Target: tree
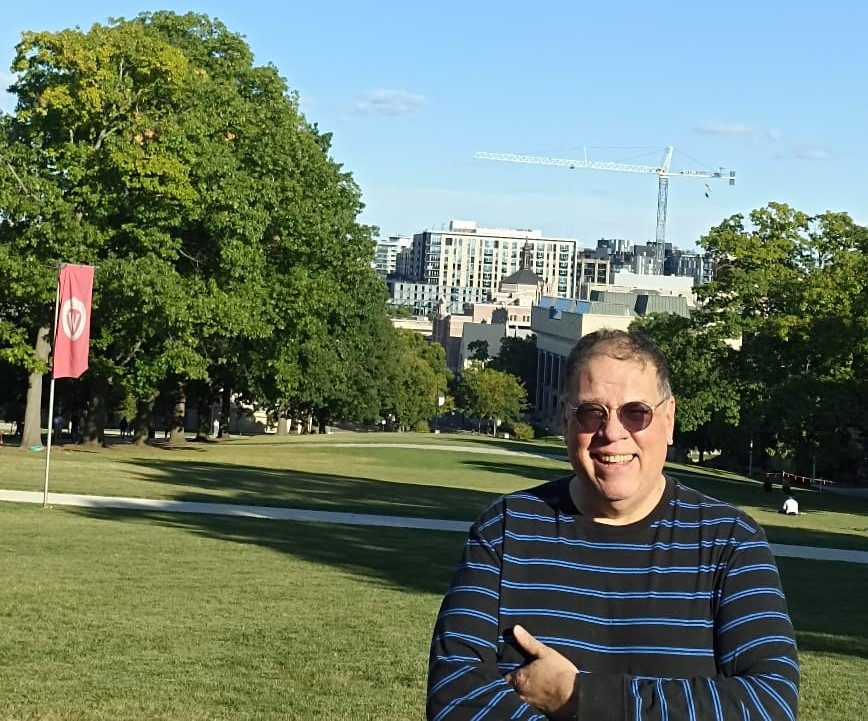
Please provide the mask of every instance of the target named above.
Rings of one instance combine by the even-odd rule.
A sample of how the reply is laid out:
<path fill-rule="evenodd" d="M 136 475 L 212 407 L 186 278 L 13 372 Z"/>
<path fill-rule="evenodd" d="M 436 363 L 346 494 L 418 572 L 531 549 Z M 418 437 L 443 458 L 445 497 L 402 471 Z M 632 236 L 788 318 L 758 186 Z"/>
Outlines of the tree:
<path fill-rule="evenodd" d="M 518 378 L 522 383 L 527 391 L 530 405 L 535 405 L 535 396 L 537 377 L 537 357 L 536 335 L 531 335 L 527 337 L 506 336 L 502 339 L 498 355 L 489 364 L 490 368 L 508 373 Z"/>
<path fill-rule="evenodd" d="M 476 361 L 483 364 L 486 364 L 491 359 L 488 341 L 480 339 L 472 341 L 468 344 L 468 350 L 470 353 L 470 360 Z"/>
<path fill-rule="evenodd" d="M 458 405 L 466 415 L 479 419 L 480 427 L 483 418 L 490 420 L 493 434 L 499 422 L 518 420 L 527 406 L 527 393 L 517 378 L 513 375 L 489 368 L 483 368 L 479 363 L 474 363 L 463 372 L 458 389 Z"/>
<path fill-rule="evenodd" d="M 412 331 L 402 329 L 397 331 L 399 355 L 397 364 L 387 371 L 388 388 L 383 409 L 383 416 L 392 415 L 401 429 L 409 429 L 435 418 L 440 412 L 437 402 L 440 396 L 445 396 L 451 375 L 446 363 L 445 350 L 439 344 L 426 342 L 422 336 Z"/>
<path fill-rule="evenodd" d="M 252 52 L 241 37 L 204 15 L 155 12 L 82 30 L 24 34 L 15 58 L 17 107 L 14 116 L 4 118 L 0 157 L 7 171 L 0 178 L 0 272 L 24 279 L 34 289 L 0 298 L 0 339 L 8 344 L 2 356 L 40 373 L 46 368 L 43 342 L 41 357 L 25 347 L 46 336 L 54 281 L 52 267 L 62 260 L 96 264 L 91 369 L 85 384 L 91 391 L 86 436 L 99 441 L 110 387 L 137 400 L 142 423 L 167 380 L 179 402 L 188 383 L 197 383 L 197 395 L 220 395 L 225 416 L 232 393 L 261 404 L 297 399 L 320 413 L 336 406 L 334 380 L 348 377 L 349 356 L 329 341 L 361 319 L 358 313 L 344 311 L 356 301 L 355 288 L 368 287 L 374 230 L 355 221 L 363 206 L 354 179 L 329 157 L 331 137 L 306 121 L 274 66 L 254 67 Z"/>
<path fill-rule="evenodd" d="M 734 361 L 740 385 L 742 416 L 752 423 L 751 433 L 761 435 L 761 447 L 770 454 L 792 459 L 805 470 L 816 461 L 820 472 L 858 476 L 866 474 L 865 449 L 868 425 L 856 405 L 866 397 L 864 369 L 868 368 L 868 306 L 865 289 L 868 284 L 868 229 L 854 223 L 847 214 L 830 212 L 811 217 L 776 202 L 751 213 L 749 226 L 739 214 L 712 229 L 699 243 L 710 253 L 718 268 L 715 281 L 698 289 L 705 324 L 742 343 Z M 737 441 L 742 448 L 748 446 L 743 437 Z"/>

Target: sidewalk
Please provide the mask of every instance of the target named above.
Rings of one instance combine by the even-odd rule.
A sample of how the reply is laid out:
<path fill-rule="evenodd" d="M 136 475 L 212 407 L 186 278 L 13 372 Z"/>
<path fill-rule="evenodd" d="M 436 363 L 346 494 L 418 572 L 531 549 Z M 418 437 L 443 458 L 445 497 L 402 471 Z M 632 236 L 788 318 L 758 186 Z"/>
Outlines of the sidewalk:
<path fill-rule="evenodd" d="M 278 507 L 133 498 L 50 493 L 47 498 L 49 506 L 65 506 L 147 511 L 169 513 L 187 513 L 312 522 L 448 531 L 466 533 L 470 526 L 468 522 L 406 517 L 319 511 Z M 772 550 L 777 557 L 791 557 L 815 560 L 836 561 L 868 564 L 868 551 L 862 551 L 777 544 L 771 544 Z M 39 504 L 43 504 L 43 493 L 39 492 L 0 490 L 0 501 Z"/>

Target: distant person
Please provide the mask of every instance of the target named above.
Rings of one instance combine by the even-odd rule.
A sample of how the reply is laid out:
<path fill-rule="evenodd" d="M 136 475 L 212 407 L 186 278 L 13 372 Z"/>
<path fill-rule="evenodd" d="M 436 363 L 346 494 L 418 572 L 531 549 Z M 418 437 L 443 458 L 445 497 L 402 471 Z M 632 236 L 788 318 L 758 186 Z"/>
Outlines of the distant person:
<path fill-rule="evenodd" d="M 54 417 L 53 422 L 53 431 L 54 439 L 58 444 L 62 439 L 62 434 L 65 422 L 62 416 L 59 414 Z"/>
<path fill-rule="evenodd" d="M 128 428 L 128 422 L 126 418 L 122 417 L 119 422 L 119 429 L 121 439 L 126 438 Z"/>
<path fill-rule="evenodd" d="M 788 495 L 782 507 L 781 512 L 787 515 L 799 515 L 799 505 L 796 499 L 792 495 Z"/>
<path fill-rule="evenodd" d="M 80 418 L 78 414 L 73 414 L 70 419 L 70 429 L 71 439 L 73 444 L 77 444 L 81 441 L 80 422 Z"/>
<path fill-rule="evenodd" d="M 218 439 L 220 428 L 220 420 L 217 418 L 215 418 L 212 423 L 213 437 Z"/>
<path fill-rule="evenodd" d="M 666 360 L 656 345 L 640 334 L 604 329 L 581 338 L 566 360 L 561 406 L 564 435 L 574 473 L 530 489 L 507 494 L 494 501 L 473 525 L 435 626 L 429 661 L 427 718 L 441 721 L 498 720 L 649 720 L 796 719 L 799 694 L 799 668 L 795 640 L 773 555 L 760 525 L 739 509 L 691 489 L 663 473 L 668 446 L 673 441 L 675 411 Z"/>

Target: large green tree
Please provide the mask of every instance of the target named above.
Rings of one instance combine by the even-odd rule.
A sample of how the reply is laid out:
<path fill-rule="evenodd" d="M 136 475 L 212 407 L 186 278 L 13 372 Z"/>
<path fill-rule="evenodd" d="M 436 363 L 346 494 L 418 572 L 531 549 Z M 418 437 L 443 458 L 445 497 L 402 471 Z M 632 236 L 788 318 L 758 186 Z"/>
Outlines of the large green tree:
<path fill-rule="evenodd" d="M 855 223 L 846 213 L 827 212 L 812 217 L 777 202 L 752 212 L 747 223 L 741 214 L 727 219 L 699 241 L 718 265 L 715 281 L 698 289 L 704 325 L 740 342 L 740 349 L 734 359 L 740 390 L 742 437 L 736 441 L 742 449 L 748 446 L 746 435 L 758 436 L 762 453 L 794 464 L 806 474 L 814 470 L 841 478 L 864 477 L 868 423 L 860 410 L 866 398 L 866 372 L 868 354 L 868 229 Z"/>
<path fill-rule="evenodd" d="M 427 342 L 421 335 L 410 330 L 402 329 L 397 332 L 399 353 L 397 364 L 386 370 L 387 389 L 383 411 L 384 417 L 391 416 L 395 424 L 401 429 L 412 429 L 435 418 L 440 412 L 437 398 L 446 396 L 451 375 L 446 362 L 445 351 L 441 345 Z"/>
<path fill-rule="evenodd" d="M 331 138 L 301 116 L 298 100 L 272 66 L 255 67 L 252 52 L 242 38 L 207 16 L 158 12 L 81 30 L 24 34 L 15 59 L 17 109 L 4 119 L 0 153 L 6 172 L 1 175 L 0 269 L 29 287 L 3 303 L 0 331 L 4 357 L 38 371 L 45 370 L 45 347 L 55 268 L 60 261 L 94 263 L 96 272 L 87 437 L 100 440 L 109 398 L 129 394 L 140 404 L 143 424 L 160 390 L 170 388 L 180 413 L 191 382 L 199 398 L 222 396 L 225 424 L 228 398 L 234 395 L 260 405 L 301 397 L 313 413 L 340 406 L 330 389 L 353 359 L 335 349 L 338 334 L 374 322 L 383 310 L 366 306 L 366 315 L 344 311 L 359 298 L 352 290 L 369 285 L 372 229 L 355 221 L 362 208 L 360 191 L 350 175 L 329 157 Z M 181 438 L 180 419 L 172 432 Z"/>
<path fill-rule="evenodd" d="M 463 371 L 458 387 L 457 404 L 466 415 L 477 418 L 480 424 L 484 419 L 491 422 L 492 432 L 495 432 L 498 422 L 509 422 L 519 420 L 521 413 L 527 408 L 527 393 L 520 380 L 511 374 L 483 366 L 479 363 L 473 363 Z"/>
<path fill-rule="evenodd" d="M 528 393 L 528 401 L 531 405 L 535 405 L 535 398 L 538 354 L 535 334 L 527 337 L 509 336 L 502 338 L 498 354 L 488 365 L 493 369 L 509 373 L 516 377 L 521 381 Z"/>

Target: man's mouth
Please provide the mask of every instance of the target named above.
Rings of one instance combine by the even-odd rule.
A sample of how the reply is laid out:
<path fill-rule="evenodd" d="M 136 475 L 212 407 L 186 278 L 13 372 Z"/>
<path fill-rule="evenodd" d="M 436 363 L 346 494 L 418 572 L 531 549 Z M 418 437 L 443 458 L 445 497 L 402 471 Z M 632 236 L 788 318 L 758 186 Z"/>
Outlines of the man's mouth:
<path fill-rule="evenodd" d="M 599 462 L 606 464 L 621 464 L 630 462 L 634 458 L 634 454 L 597 454 L 596 457 Z"/>

